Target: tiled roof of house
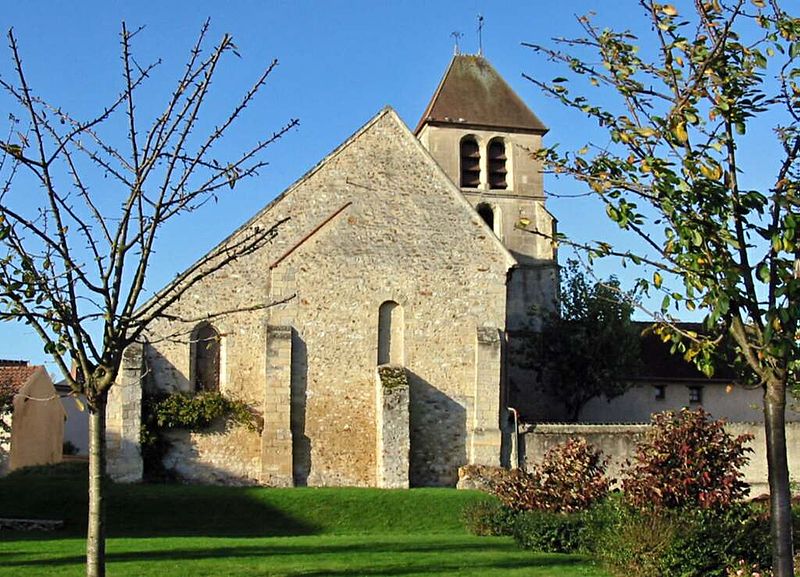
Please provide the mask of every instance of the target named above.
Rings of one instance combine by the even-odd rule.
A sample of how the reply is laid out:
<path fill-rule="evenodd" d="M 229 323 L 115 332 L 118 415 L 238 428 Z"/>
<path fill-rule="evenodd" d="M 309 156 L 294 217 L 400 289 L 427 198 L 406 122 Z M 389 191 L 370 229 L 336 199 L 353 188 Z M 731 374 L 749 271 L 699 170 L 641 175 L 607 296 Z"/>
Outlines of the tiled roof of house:
<path fill-rule="evenodd" d="M 547 132 L 547 128 L 488 62 L 484 57 L 476 55 L 456 55 L 453 59 L 414 132 L 418 133 L 426 123 L 456 125 L 538 133 L 542 134 Z"/>
<path fill-rule="evenodd" d="M 653 323 L 639 322 L 643 332 L 641 343 L 642 366 L 635 380 L 648 381 L 709 381 L 694 364 L 685 360 L 681 354 L 674 354 L 670 353 L 671 343 L 665 343 L 655 334 L 647 329 Z M 712 381 L 721 381 L 732 382 L 736 380 L 736 375 L 732 368 L 723 361 L 718 361 L 716 365 L 715 373 Z M 702 333 L 703 329 L 701 323 L 676 323 L 682 329 Z"/>
<path fill-rule="evenodd" d="M 7 360 L 0 359 L 0 384 L 9 385 L 18 392 L 36 370 L 39 367 L 35 365 L 29 365 L 27 361 Z"/>

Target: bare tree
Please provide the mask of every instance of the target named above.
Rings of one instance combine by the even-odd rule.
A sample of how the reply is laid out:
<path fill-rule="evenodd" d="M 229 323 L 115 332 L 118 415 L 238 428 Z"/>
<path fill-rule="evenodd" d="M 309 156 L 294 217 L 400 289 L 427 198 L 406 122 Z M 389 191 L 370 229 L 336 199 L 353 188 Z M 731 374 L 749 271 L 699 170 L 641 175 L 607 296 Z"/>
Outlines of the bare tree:
<path fill-rule="evenodd" d="M 208 43 L 209 21 L 203 25 L 177 82 L 167 96 L 163 111 L 147 119 L 136 109 L 147 80 L 161 61 L 141 67 L 132 54 L 132 41 L 142 28 L 132 31 L 121 24 L 122 87 L 117 97 L 95 117 L 83 121 L 41 98 L 29 84 L 13 29 L 8 34 L 14 79 L 0 77 L 0 84 L 18 108 L 10 116 L 9 136 L 0 143 L 0 320 L 20 320 L 34 328 L 75 394 L 85 395 L 90 416 L 89 514 L 87 542 L 87 575 L 94 577 L 105 575 L 104 539 L 105 414 L 108 394 L 119 374 L 124 349 L 139 339 L 146 327 L 195 284 L 232 261 L 258 250 L 276 236 L 280 221 L 265 229 L 254 224 L 198 261 L 155 297 L 145 301 L 145 281 L 159 234 L 165 224 L 190 213 L 264 167 L 263 151 L 298 123 L 295 119 L 243 150 L 226 150 L 223 138 L 253 100 L 277 65 L 277 60 L 268 65 L 216 125 L 206 129 L 208 119 L 200 120 L 222 59 L 238 53 L 231 36 L 225 34 L 217 44 Z M 250 308 L 270 306 L 266 303 L 252 303 Z"/>

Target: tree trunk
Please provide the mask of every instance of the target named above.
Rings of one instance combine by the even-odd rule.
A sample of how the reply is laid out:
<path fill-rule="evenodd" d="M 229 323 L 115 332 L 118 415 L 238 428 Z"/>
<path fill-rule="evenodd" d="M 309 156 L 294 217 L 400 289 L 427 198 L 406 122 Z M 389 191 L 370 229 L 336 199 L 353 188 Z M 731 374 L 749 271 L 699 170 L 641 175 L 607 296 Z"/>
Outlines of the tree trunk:
<path fill-rule="evenodd" d="M 767 383 L 764 395 L 764 407 L 770 499 L 771 526 L 773 569 L 774 577 L 793 577 L 793 554 L 792 531 L 791 498 L 787 456 L 785 423 L 786 387 L 785 383 L 776 379 L 772 379 Z"/>
<path fill-rule="evenodd" d="M 105 524 L 104 483 L 106 472 L 106 443 L 105 439 L 107 394 L 103 393 L 97 398 L 95 409 L 90 409 L 89 452 L 89 504 L 86 555 L 86 577 L 105 577 Z"/>

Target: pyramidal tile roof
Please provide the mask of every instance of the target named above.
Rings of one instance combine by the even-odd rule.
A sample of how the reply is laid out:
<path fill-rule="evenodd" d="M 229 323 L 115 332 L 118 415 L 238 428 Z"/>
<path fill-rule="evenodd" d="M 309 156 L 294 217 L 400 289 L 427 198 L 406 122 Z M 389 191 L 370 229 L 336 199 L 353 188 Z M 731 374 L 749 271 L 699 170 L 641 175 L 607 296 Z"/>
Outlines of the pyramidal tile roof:
<path fill-rule="evenodd" d="M 38 366 L 28 364 L 27 361 L 5 360 L 0 359 L 0 385 L 10 385 L 13 390 L 18 391 L 22 388 L 33 373 L 37 370 Z"/>
<path fill-rule="evenodd" d="M 548 129 L 529 108 L 482 55 L 459 55 L 454 56 L 445 74 L 415 130 L 417 135 L 425 124 L 456 125 L 497 129 L 544 134 Z"/>

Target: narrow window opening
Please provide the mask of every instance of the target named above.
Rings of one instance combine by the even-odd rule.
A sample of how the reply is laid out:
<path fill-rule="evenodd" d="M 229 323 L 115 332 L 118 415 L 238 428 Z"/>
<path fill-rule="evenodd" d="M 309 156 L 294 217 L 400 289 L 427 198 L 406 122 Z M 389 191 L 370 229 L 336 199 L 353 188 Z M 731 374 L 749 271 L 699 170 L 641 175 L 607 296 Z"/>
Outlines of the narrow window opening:
<path fill-rule="evenodd" d="M 698 404 L 702 403 L 702 386 L 689 386 L 689 400 L 691 404 Z"/>
<path fill-rule="evenodd" d="M 195 331 L 195 336 L 193 340 L 194 354 L 194 385 L 196 391 L 219 391 L 220 375 L 220 334 L 212 325 L 205 323 Z"/>
<path fill-rule="evenodd" d="M 507 160 L 504 140 L 497 138 L 490 141 L 488 148 L 488 181 L 490 189 L 498 189 L 502 190 L 507 188 L 507 170 L 506 166 Z"/>
<path fill-rule="evenodd" d="M 480 184 L 480 152 L 478 144 L 475 138 L 471 136 L 466 136 L 461 140 L 460 147 L 461 172 L 460 179 L 460 186 L 463 188 L 478 188 Z"/>
<path fill-rule="evenodd" d="M 666 387 L 663 385 L 656 385 L 655 387 L 654 385 L 655 393 L 655 399 L 658 400 L 665 400 L 666 396 Z"/>
<path fill-rule="evenodd" d="M 494 212 L 491 206 L 484 203 L 482 203 L 477 206 L 477 212 L 490 228 L 494 231 Z"/>

